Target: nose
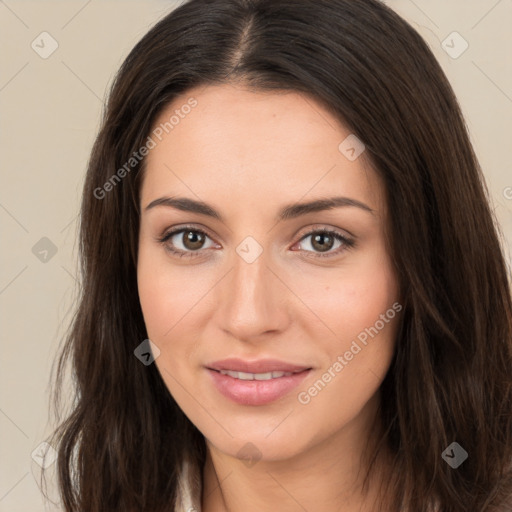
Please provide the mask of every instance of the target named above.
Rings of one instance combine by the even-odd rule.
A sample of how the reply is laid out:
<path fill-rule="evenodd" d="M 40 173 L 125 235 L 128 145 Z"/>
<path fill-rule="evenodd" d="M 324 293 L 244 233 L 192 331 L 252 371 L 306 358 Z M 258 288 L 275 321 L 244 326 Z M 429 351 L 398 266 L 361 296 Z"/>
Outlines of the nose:
<path fill-rule="evenodd" d="M 274 335 L 286 329 L 290 321 L 291 292 L 287 287 L 282 276 L 276 271 L 268 260 L 267 254 L 264 250 L 253 262 L 249 263 L 235 252 L 231 269 L 219 285 L 218 308 L 216 314 L 217 321 L 222 329 L 238 340 L 248 342 L 256 342 L 272 334 Z"/>

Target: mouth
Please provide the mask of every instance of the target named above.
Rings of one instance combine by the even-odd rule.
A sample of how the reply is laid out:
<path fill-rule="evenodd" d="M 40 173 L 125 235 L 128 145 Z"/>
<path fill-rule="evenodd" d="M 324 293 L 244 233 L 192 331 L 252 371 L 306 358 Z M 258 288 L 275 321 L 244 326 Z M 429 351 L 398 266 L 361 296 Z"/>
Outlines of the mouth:
<path fill-rule="evenodd" d="M 244 373 L 257 375 L 276 372 L 291 373 L 296 373 L 307 369 L 311 369 L 311 367 L 307 365 L 299 365 L 275 359 L 264 359 L 252 361 L 249 361 L 236 358 L 230 358 L 228 359 L 220 360 L 207 365 L 207 368 L 217 371 L 228 371 L 238 373 Z"/>
<path fill-rule="evenodd" d="M 287 377 L 300 372 L 289 372 L 277 371 L 262 373 L 255 373 L 241 372 L 225 370 L 220 370 L 219 373 L 223 375 L 227 375 L 233 378 L 241 380 L 258 380 L 262 381 L 265 380 L 269 380 L 283 377 Z M 217 371 L 216 369 L 212 371 Z"/>
<path fill-rule="evenodd" d="M 275 401 L 287 395 L 305 379 L 308 374 L 312 371 L 312 367 L 292 364 L 276 360 L 245 361 L 237 359 L 229 359 L 210 364 L 206 368 L 211 377 L 216 389 L 225 397 L 241 405 L 264 405 Z"/>

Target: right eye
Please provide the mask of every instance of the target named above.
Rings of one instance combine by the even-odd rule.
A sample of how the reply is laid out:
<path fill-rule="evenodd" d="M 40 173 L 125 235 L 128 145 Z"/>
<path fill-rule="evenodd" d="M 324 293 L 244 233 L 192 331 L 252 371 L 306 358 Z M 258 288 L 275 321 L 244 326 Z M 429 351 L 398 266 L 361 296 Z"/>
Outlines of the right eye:
<path fill-rule="evenodd" d="M 158 242 L 162 243 L 168 251 L 180 257 L 195 257 L 200 255 L 200 251 L 205 249 L 204 244 L 206 239 L 210 238 L 204 230 L 193 227 L 189 227 L 185 226 L 168 231 L 160 238 L 159 237 Z"/>

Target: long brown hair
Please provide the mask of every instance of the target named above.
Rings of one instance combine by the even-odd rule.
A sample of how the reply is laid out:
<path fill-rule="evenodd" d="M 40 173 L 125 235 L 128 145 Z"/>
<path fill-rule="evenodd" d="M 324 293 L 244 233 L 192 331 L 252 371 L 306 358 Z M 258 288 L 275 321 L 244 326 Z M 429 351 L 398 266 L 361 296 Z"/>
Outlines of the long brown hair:
<path fill-rule="evenodd" d="M 317 100 L 344 123 L 367 146 L 364 155 L 384 180 L 390 217 L 390 246 L 404 304 L 394 360 L 383 383 L 380 416 L 385 427 L 379 447 L 386 446 L 394 458 L 386 493 L 393 498 L 392 512 L 402 509 L 426 512 L 434 503 L 445 512 L 489 512 L 502 509 L 512 494 L 512 314 L 510 284 L 489 195 L 456 98 L 442 70 L 426 43 L 410 25 L 378 0 L 189 0 L 168 14 L 147 33 L 126 58 L 112 86 L 100 131 L 91 153 L 84 189 L 80 220 L 81 287 L 78 307 L 58 360 L 54 404 L 60 403 L 63 372 L 70 361 L 76 390 L 72 410 L 54 432 L 50 444 L 57 448 L 58 484 L 65 511 L 168 511 L 175 501 L 178 470 L 187 453 L 201 465 L 205 456 L 204 438 L 172 399 L 155 365 L 145 366 L 134 356 L 134 350 L 147 336 L 137 291 L 136 267 L 138 242 L 140 177 L 145 160 L 125 164 L 146 142 L 158 114 L 179 94 L 195 86 L 242 81 L 255 90 L 302 92 Z M 443 460 L 442 452 L 455 440 L 469 455 L 456 470 Z"/>

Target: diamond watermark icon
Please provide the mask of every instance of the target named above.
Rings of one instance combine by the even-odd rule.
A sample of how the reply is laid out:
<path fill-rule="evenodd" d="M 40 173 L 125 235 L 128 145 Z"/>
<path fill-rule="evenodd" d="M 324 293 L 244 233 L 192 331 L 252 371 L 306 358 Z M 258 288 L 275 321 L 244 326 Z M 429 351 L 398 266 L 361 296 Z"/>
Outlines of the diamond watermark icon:
<path fill-rule="evenodd" d="M 237 246 L 236 251 L 247 263 L 251 263 L 255 261 L 259 257 L 263 251 L 262 247 L 252 236 L 248 236 Z"/>
<path fill-rule="evenodd" d="M 57 452 L 50 444 L 46 442 L 42 442 L 35 448 L 31 454 L 32 459 L 42 468 L 45 469 L 51 466 L 55 461 L 57 457 Z"/>
<path fill-rule="evenodd" d="M 467 49 L 469 47 L 469 43 L 464 39 L 460 33 L 453 31 L 442 41 L 441 45 L 444 50 L 452 59 L 456 59 L 460 57 Z"/>
<path fill-rule="evenodd" d="M 148 366 L 153 363 L 155 359 L 159 357 L 160 353 L 160 350 L 151 340 L 147 339 L 140 343 L 134 351 L 135 356 L 145 365 Z"/>
<path fill-rule="evenodd" d="M 261 458 L 262 454 L 258 448 L 252 443 L 248 441 L 237 453 L 237 458 L 242 459 L 245 465 L 250 468 L 254 466 Z"/>
<path fill-rule="evenodd" d="M 452 442 L 442 453 L 442 458 L 454 469 L 458 468 L 468 457 L 468 453 L 456 442 Z"/>
<path fill-rule="evenodd" d="M 47 263 L 57 252 L 57 247 L 51 240 L 46 237 L 42 237 L 32 248 L 32 253 L 43 263 Z"/>
<path fill-rule="evenodd" d="M 339 144 L 338 149 L 349 161 L 354 161 L 365 151 L 365 145 L 355 134 L 351 134 L 347 137 Z"/>
<path fill-rule="evenodd" d="M 31 42 L 31 47 L 42 59 L 46 59 L 50 57 L 57 49 L 59 45 L 57 41 L 47 32 L 43 31 Z"/>

